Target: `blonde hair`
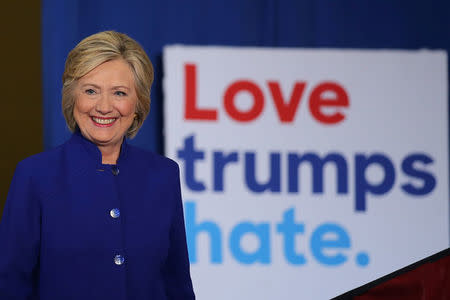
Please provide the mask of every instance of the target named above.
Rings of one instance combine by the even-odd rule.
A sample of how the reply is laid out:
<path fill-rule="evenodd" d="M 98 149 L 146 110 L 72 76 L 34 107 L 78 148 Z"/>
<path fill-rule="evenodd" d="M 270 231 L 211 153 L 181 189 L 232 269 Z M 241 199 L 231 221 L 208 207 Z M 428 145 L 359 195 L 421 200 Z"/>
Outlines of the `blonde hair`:
<path fill-rule="evenodd" d="M 72 132 L 76 130 L 78 126 L 74 117 L 73 112 L 75 101 L 74 90 L 79 79 L 101 64 L 116 59 L 123 59 L 128 63 L 134 75 L 137 98 L 136 112 L 136 116 L 131 126 L 127 131 L 126 136 L 130 138 L 134 137 L 142 125 L 150 110 L 150 91 L 152 83 L 154 79 L 154 73 L 152 63 L 143 49 L 137 42 L 125 34 L 113 31 L 104 31 L 92 35 L 84 39 L 74 48 L 69 52 L 65 65 L 65 69 L 62 79 L 63 83 L 62 94 L 62 110 L 68 127 Z"/>

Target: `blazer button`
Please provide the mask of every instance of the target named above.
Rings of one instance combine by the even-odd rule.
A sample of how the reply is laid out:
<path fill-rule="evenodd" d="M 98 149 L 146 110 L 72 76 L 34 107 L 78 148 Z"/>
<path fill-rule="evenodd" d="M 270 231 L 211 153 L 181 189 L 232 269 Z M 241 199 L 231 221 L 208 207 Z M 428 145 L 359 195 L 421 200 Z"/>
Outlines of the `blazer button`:
<path fill-rule="evenodd" d="M 114 166 L 111 167 L 112 174 L 115 176 L 117 176 L 119 173 L 119 169 L 118 167 L 114 165 Z"/>
<path fill-rule="evenodd" d="M 110 210 L 110 216 L 113 218 L 119 218 L 120 214 L 120 210 L 118 208 L 114 208 Z"/>
<path fill-rule="evenodd" d="M 121 255 L 116 255 L 114 258 L 114 263 L 117 265 L 121 265 L 123 264 L 125 260 L 123 256 Z"/>

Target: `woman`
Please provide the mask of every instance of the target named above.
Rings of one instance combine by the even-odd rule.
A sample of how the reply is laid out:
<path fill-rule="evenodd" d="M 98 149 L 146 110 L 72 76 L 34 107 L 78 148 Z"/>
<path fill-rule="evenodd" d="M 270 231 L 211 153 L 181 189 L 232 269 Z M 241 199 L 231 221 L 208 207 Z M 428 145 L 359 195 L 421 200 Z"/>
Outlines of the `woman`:
<path fill-rule="evenodd" d="M 179 170 L 176 163 L 168 159 L 128 145 L 124 137 L 134 137 L 150 110 L 150 89 L 153 79 L 153 67 L 148 57 L 136 41 L 121 33 L 108 31 L 95 34 L 81 41 L 68 55 L 64 71 L 62 106 L 67 125 L 73 132 L 71 139 L 59 147 L 26 159 L 18 164 L 10 189 L 0 226 L 0 299 L 82 300 L 99 299 L 194 299 L 189 269 L 179 179 Z"/>

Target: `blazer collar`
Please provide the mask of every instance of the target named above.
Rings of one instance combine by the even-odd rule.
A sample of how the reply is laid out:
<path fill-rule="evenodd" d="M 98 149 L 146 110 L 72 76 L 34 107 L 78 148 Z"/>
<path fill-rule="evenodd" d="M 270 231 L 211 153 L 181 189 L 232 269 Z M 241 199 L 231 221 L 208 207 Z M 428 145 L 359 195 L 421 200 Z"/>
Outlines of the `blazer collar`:
<path fill-rule="evenodd" d="M 78 129 L 72 135 L 71 139 L 69 140 L 69 144 L 73 145 L 76 148 L 73 150 L 80 153 L 73 153 L 75 157 L 82 156 L 82 157 L 86 156 L 98 166 L 102 165 L 102 156 L 100 151 L 98 147 L 92 142 L 84 137 Z M 121 146 L 121 150 L 116 164 L 118 165 L 126 159 L 128 151 L 128 144 L 125 137 Z"/>

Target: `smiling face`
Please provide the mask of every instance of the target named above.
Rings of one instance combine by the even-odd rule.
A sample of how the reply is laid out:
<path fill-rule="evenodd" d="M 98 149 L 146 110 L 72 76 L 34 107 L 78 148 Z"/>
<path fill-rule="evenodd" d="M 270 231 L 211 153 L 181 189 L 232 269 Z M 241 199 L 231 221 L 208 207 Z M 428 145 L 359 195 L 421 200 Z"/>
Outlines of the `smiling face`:
<path fill-rule="evenodd" d="M 135 115 L 137 100 L 134 77 L 129 65 L 122 59 L 115 59 L 117 60 L 108 61 L 98 66 L 82 77 L 78 81 L 75 92 L 75 104 L 73 110 L 73 114 L 77 124 L 80 129 L 83 136 L 99 146 L 107 146 L 120 147 L 122 141 L 128 129 L 132 124 Z"/>

